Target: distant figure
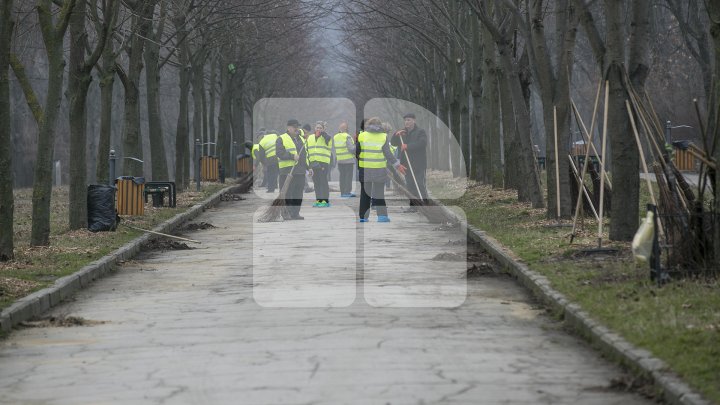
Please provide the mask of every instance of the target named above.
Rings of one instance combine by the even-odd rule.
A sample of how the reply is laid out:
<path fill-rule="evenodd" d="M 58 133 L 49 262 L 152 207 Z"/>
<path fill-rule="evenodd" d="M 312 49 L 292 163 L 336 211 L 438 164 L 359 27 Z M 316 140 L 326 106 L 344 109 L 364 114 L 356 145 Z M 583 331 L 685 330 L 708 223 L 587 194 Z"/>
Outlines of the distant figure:
<path fill-rule="evenodd" d="M 218 164 L 218 172 L 220 181 L 223 185 L 225 182 L 225 170 L 222 164 Z"/>

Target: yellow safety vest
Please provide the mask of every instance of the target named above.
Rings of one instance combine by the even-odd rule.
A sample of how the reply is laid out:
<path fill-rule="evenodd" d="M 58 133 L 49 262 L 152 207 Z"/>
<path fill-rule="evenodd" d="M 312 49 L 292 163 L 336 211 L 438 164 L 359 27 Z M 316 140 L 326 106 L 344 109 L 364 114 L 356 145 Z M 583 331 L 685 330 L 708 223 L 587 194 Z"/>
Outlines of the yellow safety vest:
<path fill-rule="evenodd" d="M 394 147 L 391 143 L 390 148 L 391 152 L 393 155 L 393 156 L 397 157 L 397 156 L 396 152 L 398 148 L 395 145 Z"/>
<path fill-rule="evenodd" d="M 259 150 L 260 146 L 259 144 L 254 144 L 251 153 L 251 155 L 253 159 L 257 159 L 257 157 L 256 152 Z"/>
<path fill-rule="evenodd" d="M 336 153 L 336 158 L 338 162 L 354 159 L 354 154 L 350 153 L 347 147 L 347 141 L 350 136 L 348 133 L 337 133 L 333 138 L 333 143 Z"/>
<path fill-rule="evenodd" d="M 266 134 L 259 142 L 259 146 L 263 148 L 266 158 L 271 158 L 276 156 L 276 141 L 279 135 L 275 134 Z"/>
<path fill-rule="evenodd" d="M 387 133 L 379 133 L 363 132 L 359 134 L 358 141 L 360 146 L 359 165 L 360 168 L 384 168 L 388 165 L 382 149 L 387 140 Z"/>
<path fill-rule="evenodd" d="M 309 162 L 317 162 L 329 164 L 331 160 L 331 147 L 322 136 L 318 137 L 313 134 L 308 137 L 307 142 L 307 153 Z"/>
<path fill-rule="evenodd" d="M 292 138 L 289 134 L 285 133 L 280 136 L 280 138 L 286 151 L 292 155 L 297 155 L 298 153 Z M 279 161 L 279 167 L 280 169 L 289 167 L 293 167 L 296 163 L 294 159 L 285 160 L 281 159 Z M 300 138 L 304 144 L 305 143 L 304 139 Z"/>

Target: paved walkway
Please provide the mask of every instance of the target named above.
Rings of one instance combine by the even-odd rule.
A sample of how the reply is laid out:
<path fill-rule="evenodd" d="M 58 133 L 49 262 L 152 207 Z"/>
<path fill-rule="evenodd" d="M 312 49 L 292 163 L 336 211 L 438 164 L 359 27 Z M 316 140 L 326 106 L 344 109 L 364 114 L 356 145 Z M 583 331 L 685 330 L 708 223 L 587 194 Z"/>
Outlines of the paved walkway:
<path fill-rule="evenodd" d="M 266 202 L 247 194 L 247 200 L 222 203 L 196 220 L 214 224 L 218 228 L 186 234 L 204 243 L 198 250 L 148 252 L 51 312 L 55 315 L 70 315 L 104 323 L 91 326 L 28 328 L 17 331 L 0 344 L 0 403 L 64 404 L 133 403 L 264 404 L 342 404 L 516 403 L 617 404 L 646 403 L 639 396 L 606 388 L 622 371 L 602 359 L 579 340 L 564 333 L 557 324 L 535 308 L 525 292 L 505 276 L 464 277 L 467 263 L 453 260 L 455 254 L 463 254 L 463 232 L 427 223 L 418 214 L 403 214 L 391 207 L 392 224 L 356 224 L 347 199 L 328 209 L 302 208 L 306 221 L 252 225 L 253 214 Z M 483 261 L 471 251 L 469 259 Z"/>

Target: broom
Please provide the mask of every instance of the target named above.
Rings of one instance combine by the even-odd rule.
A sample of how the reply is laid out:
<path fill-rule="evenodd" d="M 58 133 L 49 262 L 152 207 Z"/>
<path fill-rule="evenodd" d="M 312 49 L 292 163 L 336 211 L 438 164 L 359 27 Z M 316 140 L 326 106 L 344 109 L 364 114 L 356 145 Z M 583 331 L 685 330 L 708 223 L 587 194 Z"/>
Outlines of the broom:
<path fill-rule="evenodd" d="M 284 217 L 289 215 L 288 209 L 285 203 L 285 198 L 291 182 L 291 176 L 295 175 L 298 165 L 296 164 L 292 169 L 289 175 L 280 191 L 278 196 L 258 219 L 258 222 L 262 223 L 269 222 L 275 222 L 280 216 Z M 304 150 L 305 145 L 304 141 L 297 156 L 301 156 Z"/>
<path fill-rule="evenodd" d="M 444 214 L 443 214 L 438 210 L 429 208 L 436 205 L 433 200 L 418 199 L 416 195 L 409 190 L 398 174 L 395 169 L 389 166 L 387 169 L 388 174 L 398 190 L 404 194 L 409 199 L 415 202 L 415 207 L 418 208 L 419 212 L 427 218 L 432 223 L 442 223 L 448 221 Z"/>

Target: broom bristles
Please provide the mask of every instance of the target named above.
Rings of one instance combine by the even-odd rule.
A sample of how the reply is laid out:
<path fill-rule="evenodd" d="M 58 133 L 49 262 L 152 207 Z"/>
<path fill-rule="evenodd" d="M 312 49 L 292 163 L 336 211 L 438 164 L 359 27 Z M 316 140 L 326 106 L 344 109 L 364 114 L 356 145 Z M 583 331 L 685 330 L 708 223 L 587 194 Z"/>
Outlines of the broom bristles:
<path fill-rule="evenodd" d="M 258 222 L 262 223 L 269 222 L 276 222 L 280 216 L 284 217 L 289 216 L 289 212 L 285 203 L 285 199 L 290 183 L 298 165 L 295 165 L 291 170 L 277 197 L 265 211 L 265 212 L 258 217 Z M 299 155 L 302 155 L 304 148 L 304 144 L 300 148 Z"/>
<path fill-rule="evenodd" d="M 387 171 L 391 179 L 398 188 L 410 201 L 413 206 L 417 207 L 420 212 L 432 223 L 439 223 L 446 222 L 447 218 L 436 210 L 429 207 L 437 205 L 432 200 L 420 199 L 415 194 L 408 190 L 406 185 L 398 175 L 388 168 Z"/>

